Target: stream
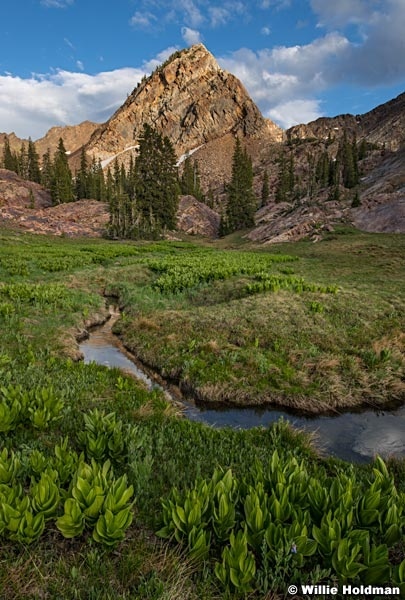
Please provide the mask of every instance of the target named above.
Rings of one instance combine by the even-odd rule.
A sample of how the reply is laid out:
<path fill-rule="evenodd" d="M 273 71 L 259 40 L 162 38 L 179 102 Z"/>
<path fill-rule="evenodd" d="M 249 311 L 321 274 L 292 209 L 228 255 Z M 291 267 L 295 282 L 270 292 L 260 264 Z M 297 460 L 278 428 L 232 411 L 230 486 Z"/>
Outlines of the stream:
<path fill-rule="evenodd" d="M 356 463 L 369 462 L 377 454 L 383 457 L 393 456 L 405 458 L 405 405 L 395 410 L 383 411 L 365 410 L 354 412 L 346 412 L 332 416 L 321 416 L 311 417 L 288 413 L 282 410 L 269 408 L 238 408 L 228 407 L 221 409 L 197 406 L 180 396 L 178 390 L 157 382 L 154 377 L 149 375 L 138 361 L 127 352 L 119 340 L 112 332 L 112 326 L 119 316 L 118 312 L 111 311 L 112 318 L 103 325 L 92 330 L 88 338 L 79 344 L 79 348 L 83 355 L 85 364 L 92 362 L 110 367 L 116 367 L 130 373 L 144 382 L 149 389 L 161 388 L 167 397 L 182 403 L 184 407 L 184 415 L 191 420 L 202 422 L 217 427 L 229 426 L 242 429 L 269 425 L 282 417 L 296 427 L 315 433 L 315 443 L 322 453 Z"/>

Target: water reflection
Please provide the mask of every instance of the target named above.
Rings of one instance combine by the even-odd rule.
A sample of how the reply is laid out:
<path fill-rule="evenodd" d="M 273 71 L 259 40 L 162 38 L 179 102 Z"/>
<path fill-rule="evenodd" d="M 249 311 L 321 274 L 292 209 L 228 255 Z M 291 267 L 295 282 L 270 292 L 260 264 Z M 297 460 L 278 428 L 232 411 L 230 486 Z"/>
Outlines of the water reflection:
<path fill-rule="evenodd" d="M 247 408 L 243 409 L 230 408 L 221 410 L 197 407 L 185 401 L 185 415 L 192 420 L 207 423 L 216 427 L 228 426 L 245 429 L 257 426 L 267 426 L 282 417 L 297 427 L 316 433 L 317 445 L 323 453 L 355 462 L 367 462 L 377 454 L 386 457 L 391 455 L 405 457 L 405 406 L 393 411 L 379 412 L 368 410 L 363 412 L 347 413 L 336 416 L 323 416 L 311 418 L 289 414 L 280 410 Z M 93 362 L 110 367 L 117 367 L 129 372 L 143 381 L 150 388 L 162 388 L 155 382 L 126 354 L 124 349 L 119 347 L 117 340 L 111 331 L 112 320 L 90 334 L 90 338 L 80 344 L 80 348 L 86 363 Z"/>

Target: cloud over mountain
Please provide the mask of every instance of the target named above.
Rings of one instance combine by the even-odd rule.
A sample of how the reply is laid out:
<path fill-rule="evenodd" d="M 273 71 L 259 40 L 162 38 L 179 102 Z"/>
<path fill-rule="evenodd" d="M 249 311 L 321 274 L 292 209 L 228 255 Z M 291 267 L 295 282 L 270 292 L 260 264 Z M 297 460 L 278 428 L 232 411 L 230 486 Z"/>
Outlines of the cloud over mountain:
<path fill-rule="evenodd" d="M 101 122 L 108 119 L 146 72 L 142 69 L 125 68 L 109 72 L 102 72 L 96 75 L 61 70 L 48 75 L 33 75 L 27 79 L 8 74 L 0 77 L 0 122 L 7 133 L 13 131 L 20 137 L 30 136 L 34 139 L 41 137 L 52 125 L 74 124 L 86 120 Z"/>

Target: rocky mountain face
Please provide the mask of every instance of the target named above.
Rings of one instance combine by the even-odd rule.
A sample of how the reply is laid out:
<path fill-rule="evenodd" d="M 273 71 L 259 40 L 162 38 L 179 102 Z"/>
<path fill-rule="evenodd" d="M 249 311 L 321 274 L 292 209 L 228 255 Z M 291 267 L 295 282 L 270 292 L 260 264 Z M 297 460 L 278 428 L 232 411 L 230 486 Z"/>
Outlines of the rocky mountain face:
<path fill-rule="evenodd" d="M 74 153 L 87 143 L 92 134 L 100 125 L 89 121 L 85 121 L 77 125 L 53 127 L 41 138 L 35 141 L 35 146 L 40 158 L 46 153 L 49 148 L 52 157 L 57 148 L 60 138 L 62 138 L 65 147 L 69 155 Z M 10 147 L 13 152 L 19 152 L 23 143 L 27 148 L 28 140 L 20 138 L 13 133 L 0 133 L 0 158 L 3 154 L 4 143 L 8 140 Z"/>
<path fill-rule="evenodd" d="M 52 156 L 57 148 L 60 137 L 63 140 L 66 151 L 70 154 L 74 153 L 87 143 L 92 134 L 99 126 L 99 124 L 89 121 L 85 121 L 77 125 L 72 126 L 54 127 L 49 130 L 44 137 L 36 141 L 35 144 L 38 154 L 42 157 L 49 147 Z"/>
<path fill-rule="evenodd" d="M 244 138 L 256 138 L 264 136 L 274 141 L 281 141 L 283 131 L 276 125 L 263 117 L 239 80 L 231 74 L 221 69 L 215 59 L 201 43 L 175 54 L 149 77 L 139 84 L 123 105 L 111 118 L 108 122 L 95 131 L 86 147 L 87 152 L 104 161 L 136 145 L 144 123 L 149 123 L 170 139 L 179 158 L 184 154 L 229 134 L 238 135 Z"/>
<path fill-rule="evenodd" d="M 363 115 L 340 115 L 333 118 L 320 118 L 308 124 L 294 126 L 285 132 L 284 150 L 282 145 L 263 156 L 258 173 L 266 170 L 269 176 L 271 190 L 268 204 L 256 214 L 256 228 L 248 235 L 252 240 L 264 243 L 271 243 L 308 237 L 318 240 L 324 230 L 330 231 L 336 223 L 352 224 L 360 229 L 372 232 L 405 232 L 405 93 Z M 366 142 L 367 155 L 358 162 L 360 184 L 351 190 L 339 185 L 339 200 L 330 197 L 330 190 L 317 186 L 314 181 L 316 170 L 315 166 L 322 153 L 327 153 L 329 159 L 335 160 L 345 132 L 349 141 Z M 289 201 L 276 205 L 274 192 L 277 187 L 279 175 L 279 165 L 277 157 L 283 154 L 294 161 L 295 191 L 297 195 Z M 353 207 L 353 198 L 358 193 L 359 206 Z M 259 194 L 260 177 L 256 177 L 256 190 Z"/>
<path fill-rule="evenodd" d="M 362 115 L 345 114 L 330 118 L 322 117 L 306 125 L 297 125 L 287 130 L 285 134 L 286 139 L 308 140 L 312 138 L 326 140 L 329 136 L 333 139 L 340 139 L 345 129 L 350 138 L 356 135 L 358 140 L 365 138 L 369 143 L 380 145 L 384 145 L 387 150 L 397 151 L 405 141 L 405 92 L 396 98 Z"/>

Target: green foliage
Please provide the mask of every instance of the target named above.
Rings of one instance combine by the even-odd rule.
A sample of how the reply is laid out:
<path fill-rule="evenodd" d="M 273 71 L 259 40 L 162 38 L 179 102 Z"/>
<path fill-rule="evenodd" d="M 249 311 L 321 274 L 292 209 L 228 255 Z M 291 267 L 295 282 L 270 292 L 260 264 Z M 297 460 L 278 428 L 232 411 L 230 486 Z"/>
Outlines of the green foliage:
<path fill-rule="evenodd" d="M 279 161 L 279 169 L 278 178 L 275 195 L 275 199 L 276 203 L 290 201 L 293 197 L 295 182 L 295 172 L 294 155 L 292 151 L 290 150 L 287 158 L 286 152 L 282 152 Z"/>
<path fill-rule="evenodd" d="M 349 189 L 355 187 L 359 182 L 358 162 L 357 143 L 355 138 L 351 143 L 348 139 L 347 132 L 345 129 L 344 134 L 339 146 L 339 150 L 338 154 L 340 163 L 342 166 L 342 178 L 344 186 Z"/>
<path fill-rule="evenodd" d="M 125 475 L 115 480 L 110 469 L 110 464 L 107 460 L 102 466 L 92 460 L 91 464 L 81 463 L 73 479 L 72 496 L 65 501 L 64 514 L 56 522 L 57 527 L 65 537 L 74 537 L 81 534 L 86 526 L 93 529 L 93 538 L 98 542 L 110 547 L 114 547 L 124 539 L 126 530 L 132 522 L 132 504 L 130 500 L 133 494 L 133 486 L 127 487 L 127 479 Z"/>
<path fill-rule="evenodd" d="M 60 137 L 57 150 L 55 153 L 51 171 L 50 190 L 54 206 L 55 205 L 68 202 L 72 202 L 74 199 L 72 174 L 69 168 L 66 151 L 62 138 Z"/>
<path fill-rule="evenodd" d="M 150 269 L 160 274 L 153 284 L 153 288 L 164 294 L 178 293 L 196 286 L 202 283 L 208 283 L 218 280 L 224 280 L 237 275 L 250 275 L 262 273 L 263 269 L 268 269 L 275 263 L 292 261 L 297 260 L 293 257 L 284 255 L 268 255 L 243 252 L 235 252 L 227 254 L 212 252 L 202 252 L 187 256 L 183 258 L 176 257 L 157 260 L 151 260 L 147 263 Z"/>
<path fill-rule="evenodd" d="M 32 424 L 39 429 L 43 429 L 47 427 L 49 423 L 61 418 L 61 412 L 64 406 L 64 400 L 56 395 L 53 388 L 41 388 L 33 390 L 29 393 L 29 403 L 28 410 Z"/>
<path fill-rule="evenodd" d="M 253 187 L 253 171 L 251 159 L 247 153 L 246 149 L 243 149 L 239 138 L 236 139 L 232 163 L 232 174 L 230 183 L 226 186 L 228 195 L 225 218 L 222 224 L 222 233 L 226 234 L 255 225 L 254 224 L 254 216 L 257 206 L 257 201 L 254 194 Z"/>
<path fill-rule="evenodd" d="M 265 206 L 268 202 L 269 197 L 270 193 L 269 180 L 268 172 L 264 170 L 263 181 L 262 179 L 261 198 L 261 207 Z"/>
<path fill-rule="evenodd" d="M 245 593 L 251 591 L 253 588 L 254 577 L 256 572 L 256 564 L 253 554 L 248 550 L 247 535 L 246 530 L 240 530 L 235 534 L 231 532 L 229 540 L 230 546 L 224 548 L 222 555 L 222 563 L 216 563 L 215 568 L 215 574 L 226 589 L 230 589 L 234 588 L 238 593 Z"/>
<path fill-rule="evenodd" d="M 131 158 L 131 162 L 128 172 L 123 165 L 119 166 L 117 158 L 114 163 L 114 175 L 108 170 L 106 188 L 106 196 L 109 203 L 110 217 L 108 232 L 109 236 L 135 239 L 142 238 L 157 239 L 165 228 L 174 229 L 176 225 L 176 214 L 178 206 L 179 185 L 177 173 L 176 158 L 173 146 L 168 138 L 163 136 L 154 128 L 145 123 L 139 141 L 139 149 L 135 162 Z"/>
<path fill-rule="evenodd" d="M 83 533 L 85 525 L 85 519 L 84 514 L 79 503 L 76 499 L 70 497 L 65 500 L 64 507 L 64 514 L 56 520 L 56 526 L 65 538 L 72 538 L 80 536 Z"/>
<path fill-rule="evenodd" d="M 266 589 L 282 591 L 290 581 L 303 582 L 318 566 L 341 582 L 370 583 L 389 581 L 395 570 L 390 562 L 388 549 L 400 540 L 405 531 L 405 495 L 397 491 L 384 463 L 380 458 L 376 459 L 372 480 L 361 483 L 355 479 L 353 472 L 348 474 L 338 470 L 334 477 L 330 477 L 319 467 L 312 476 L 305 465 L 291 456 L 282 458 L 275 450 L 267 467 L 257 463 L 252 470 L 253 486 L 246 481 L 234 478 L 229 470 L 225 475 L 216 470 L 210 480 L 198 480 L 193 487 L 181 494 L 175 488 L 162 503 L 164 527 L 158 533 L 164 537 L 174 537 L 178 542 L 187 544 L 188 552 L 193 551 L 188 538 L 191 531 L 198 531 L 200 537 L 206 540 L 205 552 L 201 557 L 214 559 L 225 542 L 230 541 L 222 553 L 222 562 L 215 563 L 215 573 L 225 589 L 245 593 L 263 585 L 266 579 Z"/>
<path fill-rule="evenodd" d="M 151 220 L 152 216 L 156 221 L 156 227 L 174 229 L 176 225 L 176 217 L 179 189 L 177 177 L 176 159 L 173 147 L 167 137 L 163 137 L 157 130 L 145 123 L 139 141 L 139 152 L 135 162 L 136 174 L 136 196 L 138 207 L 144 218 Z"/>
<path fill-rule="evenodd" d="M 53 471 L 48 469 L 42 473 L 38 482 L 33 483 L 31 488 L 32 508 L 38 513 L 43 514 L 45 521 L 55 517 L 58 509 L 61 497 L 58 485 L 57 484 L 58 475 L 57 471 Z"/>
<path fill-rule="evenodd" d="M 292 276 L 286 276 L 263 273 L 258 273 L 255 277 L 256 281 L 253 283 L 247 284 L 245 288 L 248 294 L 254 294 L 268 291 L 275 292 L 284 289 L 288 289 L 297 293 L 308 292 L 333 293 L 337 293 L 338 287 L 334 285 L 324 286 L 316 284 L 312 284 L 306 283 L 303 279 Z M 316 303 L 316 305 L 312 304 L 310 309 L 316 312 L 322 312 L 319 310 L 315 310 L 314 307 L 319 308 L 319 303 Z"/>
<path fill-rule="evenodd" d="M 78 434 L 79 441 L 85 449 L 87 456 L 95 459 L 99 461 L 103 461 L 109 458 L 116 460 L 123 460 L 127 452 L 126 438 L 128 438 L 129 432 L 127 431 L 125 436 L 123 424 L 121 420 L 117 420 L 115 412 L 107 414 L 95 408 L 94 410 L 84 414 L 85 430 Z"/>
<path fill-rule="evenodd" d="M 14 480 L 18 473 L 20 469 L 20 461 L 13 451 L 9 451 L 7 448 L 3 448 L 0 454 L 0 484 L 10 484 Z"/>
<path fill-rule="evenodd" d="M 205 201 L 204 195 L 201 189 L 201 185 L 198 165 L 197 161 L 191 161 L 190 156 L 187 156 L 184 162 L 183 170 L 180 181 L 180 187 L 182 195 L 191 195 L 201 202 Z"/>
<path fill-rule="evenodd" d="M 25 390 L 20 386 L 9 386 L 0 388 L 0 430 L 5 432 L 14 430 L 18 425 L 29 421 L 36 429 L 45 429 L 51 423 L 61 418 L 61 412 L 64 406 L 64 401 L 61 397 L 57 395 L 52 387 L 42 388 L 34 388 L 30 390 Z"/>
<path fill-rule="evenodd" d="M 381 463 L 373 474 L 368 466 L 359 467 L 313 457 L 306 439 L 285 424 L 247 431 L 210 428 L 170 416 L 160 393 L 148 393 L 129 378 L 97 365 L 77 363 L 61 355 L 62 328 L 77 327 L 105 302 L 88 291 L 94 289 L 115 293 L 126 312 L 124 334 L 131 333 L 136 311 L 145 328 L 135 326 L 135 338 L 142 353 L 148 342 L 169 373 L 175 349 L 195 369 L 193 378 L 211 374 L 229 376 L 229 398 L 237 397 L 239 382 L 247 377 L 252 398 L 279 373 L 280 387 L 291 379 L 288 360 L 307 377 L 306 362 L 320 380 L 324 363 L 335 380 L 350 363 L 353 367 L 343 393 L 356 388 L 356 376 L 367 381 L 380 399 L 377 377 L 386 373 L 395 384 L 395 370 L 401 371 L 401 349 L 397 332 L 403 330 L 402 291 L 397 279 L 402 250 L 398 236 L 359 234 L 338 231 L 320 244 L 296 243 L 290 251 L 302 257 L 294 266 L 294 273 L 281 271 L 278 263 L 261 261 L 268 252 L 245 253 L 247 272 L 208 280 L 191 277 L 190 293 L 164 296 L 146 285 L 166 271 L 147 272 L 148 263 L 170 262 L 170 269 L 195 254 L 195 267 L 238 255 L 233 251 L 200 251 L 190 244 L 167 242 L 143 244 L 57 239 L 2 232 L 0 247 L 0 324 L 2 339 L 0 358 L 1 404 L 11 408 L 15 400 L 22 406 L 11 429 L 1 432 L 0 475 L 7 483 L 0 483 L 0 542 L 2 546 L 1 590 L 7 598 L 23 594 L 24 582 L 52 598 L 63 589 L 70 597 L 170 596 L 174 562 L 185 568 L 180 595 L 210 598 L 226 594 L 214 572 L 216 563 L 222 565 L 224 548 L 231 550 L 230 537 L 246 530 L 247 550 L 254 558 L 256 571 L 251 583 L 252 596 L 284 595 L 286 580 L 316 583 L 343 580 L 356 562 L 364 566 L 352 583 L 389 581 L 405 590 L 403 552 L 403 469 L 400 462 L 389 461 L 397 482 L 393 489 Z M 125 433 L 136 421 L 136 430 L 104 493 L 104 502 L 96 517 L 85 518 L 85 508 L 72 496 L 73 482 L 82 461 L 91 462 L 77 444 L 77 432 L 83 429 L 83 411 L 97 407 L 106 416 L 113 410 Z M 181 536 L 181 559 L 174 545 L 175 530 L 171 528 L 172 546 L 161 547 L 146 532 L 164 525 L 157 522 L 161 497 L 167 502 L 171 487 L 177 486 L 179 508 L 196 479 L 210 487 L 211 476 L 216 466 L 222 465 L 208 498 L 208 507 L 199 524 Z M 243 297 L 245 285 L 258 273 L 249 270 L 249 254 L 260 260 L 260 272 L 273 271 L 328 283 L 332 272 L 343 291 L 335 297 L 302 297 L 288 293 Z M 30 390 L 50 389 L 65 402 L 61 417 L 44 430 L 33 428 L 26 402 Z M 132 496 L 117 502 L 107 497 L 124 472 L 129 477 L 124 489 L 136 488 L 137 519 L 119 552 L 106 552 L 93 539 L 97 537 L 107 549 L 121 539 Z M 56 515 L 46 519 L 39 509 L 53 510 L 53 484 L 57 486 L 60 499 Z M 69 278 L 65 293 L 47 296 L 45 287 L 64 282 Z M 83 536 L 73 543 L 65 543 L 54 524 L 58 514 L 65 536 Z M 228 568 L 227 584 L 231 595 L 244 595 L 232 582 Z M 312 314 L 311 301 L 324 303 L 324 313 Z M 157 324 L 156 338 L 144 336 L 147 327 Z M 314 525 L 322 532 L 322 553 L 315 538 Z M 343 550 L 355 558 L 350 565 L 341 558 Z M 325 356 L 338 364 L 335 370 L 322 361 Z M 191 553 L 196 564 L 191 567 L 184 554 Z M 291 391 L 290 397 L 301 398 L 301 389 Z M 291 322 L 291 329 L 279 327 L 286 321 Z M 277 447 L 279 458 L 268 458 Z M 384 288 L 381 292 L 381 268 L 384 272 Z M 335 391 L 322 380 L 323 390 Z M 287 456 L 290 451 L 296 455 L 296 463 Z M 124 510 L 121 523 L 114 517 Z"/>

